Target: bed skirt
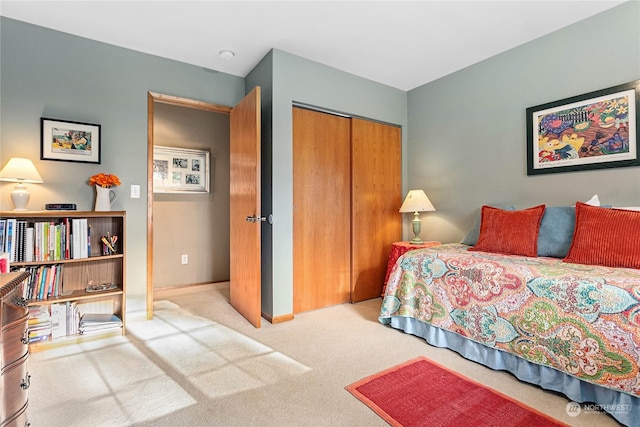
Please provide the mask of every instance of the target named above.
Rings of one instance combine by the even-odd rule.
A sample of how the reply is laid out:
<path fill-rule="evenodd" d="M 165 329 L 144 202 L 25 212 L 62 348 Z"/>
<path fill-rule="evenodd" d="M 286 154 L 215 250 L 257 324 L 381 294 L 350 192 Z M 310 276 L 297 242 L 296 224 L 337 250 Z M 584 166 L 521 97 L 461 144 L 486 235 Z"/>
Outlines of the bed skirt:
<path fill-rule="evenodd" d="M 595 409 L 599 409 L 610 414 L 619 422 L 627 426 L 637 426 L 640 419 L 640 398 L 585 382 L 552 368 L 532 363 L 513 355 L 472 341 L 452 332 L 441 329 L 412 318 L 395 316 L 390 319 L 390 325 L 394 328 L 422 338 L 432 345 L 451 349 L 468 359 L 479 363 L 496 370 L 504 370 L 510 372 L 522 381 L 537 385 L 545 389 L 560 392 L 575 402 L 584 403 L 596 403 Z"/>

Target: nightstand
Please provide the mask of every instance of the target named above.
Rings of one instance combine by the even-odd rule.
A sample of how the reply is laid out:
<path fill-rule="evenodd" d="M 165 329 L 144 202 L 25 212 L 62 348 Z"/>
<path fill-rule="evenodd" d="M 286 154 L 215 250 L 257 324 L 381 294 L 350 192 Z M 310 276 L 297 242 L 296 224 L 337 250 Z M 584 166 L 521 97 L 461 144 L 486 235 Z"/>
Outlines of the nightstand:
<path fill-rule="evenodd" d="M 383 298 L 385 293 L 387 283 L 391 272 L 396 262 L 400 256 L 407 252 L 412 250 L 419 249 L 427 248 L 441 245 L 441 243 L 436 241 L 428 241 L 421 244 L 412 244 L 407 241 L 393 243 L 389 257 L 385 279 L 383 286 L 382 294 Z"/>

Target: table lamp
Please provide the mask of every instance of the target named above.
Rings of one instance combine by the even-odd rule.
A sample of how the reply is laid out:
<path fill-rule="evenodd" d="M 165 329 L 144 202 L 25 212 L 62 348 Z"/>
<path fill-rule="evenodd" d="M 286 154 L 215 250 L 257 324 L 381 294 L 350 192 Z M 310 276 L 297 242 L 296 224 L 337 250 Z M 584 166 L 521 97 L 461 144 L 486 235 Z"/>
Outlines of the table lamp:
<path fill-rule="evenodd" d="M 17 184 L 11 193 L 11 197 L 14 207 L 14 211 L 26 211 L 26 207 L 30 198 L 30 194 L 27 189 L 25 183 L 43 183 L 42 179 L 31 160 L 24 158 L 19 158 L 15 157 L 10 159 L 0 172 L 0 181 L 15 182 Z"/>
<path fill-rule="evenodd" d="M 409 242 L 412 244 L 422 244 L 423 242 L 419 236 L 421 229 L 421 221 L 419 216 L 419 212 L 432 211 L 436 210 L 423 190 L 410 190 L 398 212 L 403 213 L 414 212 L 414 218 L 412 222 L 412 226 L 414 235 L 414 239 Z"/>

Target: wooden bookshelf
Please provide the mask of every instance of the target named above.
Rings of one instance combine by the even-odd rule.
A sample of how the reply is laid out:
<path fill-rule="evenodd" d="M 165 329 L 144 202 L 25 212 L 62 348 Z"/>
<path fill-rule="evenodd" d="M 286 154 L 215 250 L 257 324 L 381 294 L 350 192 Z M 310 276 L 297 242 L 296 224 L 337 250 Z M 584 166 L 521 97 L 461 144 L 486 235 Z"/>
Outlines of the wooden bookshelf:
<path fill-rule="evenodd" d="M 28 344 L 31 351 L 37 351 L 55 346 L 74 343 L 126 333 L 126 266 L 125 262 L 126 211 L 95 212 L 91 211 L 1 211 L 0 219 L 16 219 L 32 224 L 39 222 L 52 222 L 58 224 L 65 220 L 86 219 L 90 232 L 88 239 L 90 247 L 85 258 L 69 259 L 63 254 L 61 259 L 51 259 L 27 262 L 23 261 L 11 262 L 11 270 L 31 269 L 35 270 L 41 267 L 61 266 L 61 286 L 57 295 L 51 295 L 42 299 L 28 298 L 28 306 L 49 306 L 56 303 L 64 305 L 70 303 L 80 307 L 91 307 L 100 306 L 102 310 L 110 306 L 112 311 L 122 322 L 122 328 L 116 332 L 112 331 L 87 334 L 73 334 Z M 118 236 L 115 253 L 104 255 L 101 237 L 107 235 Z M 116 288 L 102 291 L 88 292 L 87 287 L 91 284 L 99 285 L 104 283 L 116 284 Z"/>

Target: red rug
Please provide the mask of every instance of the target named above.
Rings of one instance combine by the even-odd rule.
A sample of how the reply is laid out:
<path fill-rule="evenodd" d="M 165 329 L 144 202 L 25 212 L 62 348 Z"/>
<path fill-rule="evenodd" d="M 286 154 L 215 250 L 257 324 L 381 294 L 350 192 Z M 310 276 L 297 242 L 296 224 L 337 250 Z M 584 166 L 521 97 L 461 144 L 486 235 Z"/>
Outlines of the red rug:
<path fill-rule="evenodd" d="M 468 426 L 517 426 L 521 427 L 568 426 L 536 410 L 431 361 L 424 357 L 419 357 L 348 385 L 346 389 L 393 426 L 449 426 L 453 427 Z"/>

